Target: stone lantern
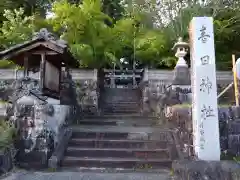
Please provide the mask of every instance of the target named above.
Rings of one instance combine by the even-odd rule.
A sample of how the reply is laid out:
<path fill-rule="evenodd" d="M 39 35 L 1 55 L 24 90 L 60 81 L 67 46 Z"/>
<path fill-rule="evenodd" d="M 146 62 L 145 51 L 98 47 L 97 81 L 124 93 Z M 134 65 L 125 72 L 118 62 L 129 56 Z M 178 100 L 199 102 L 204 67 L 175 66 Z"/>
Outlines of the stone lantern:
<path fill-rule="evenodd" d="M 187 64 L 184 58 L 185 57 L 187 53 L 189 48 L 189 44 L 185 42 L 183 42 L 182 38 L 179 38 L 177 44 L 176 42 L 172 50 L 176 51 L 175 55 L 178 59 L 177 63 L 174 69 L 174 74 L 172 84 L 172 89 L 178 92 L 179 93 L 179 97 L 183 97 L 179 99 L 181 99 L 184 101 L 186 101 L 186 99 L 190 100 L 188 97 L 189 94 L 191 94 L 191 82 L 189 69 Z"/>
<path fill-rule="evenodd" d="M 186 67 L 184 66 L 188 67 L 188 66 L 184 58 L 186 55 L 188 51 L 189 45 L 188 43 L 184 42 L 183 41 L 181 37 L 178 40 L 178 42 L 174 44 L 174 47 L 172 49 L 177 52 L 176 53 L 175 55 L 178 59 L 176 66 L 176 67 L 178 66 L 182 66 Z"/>

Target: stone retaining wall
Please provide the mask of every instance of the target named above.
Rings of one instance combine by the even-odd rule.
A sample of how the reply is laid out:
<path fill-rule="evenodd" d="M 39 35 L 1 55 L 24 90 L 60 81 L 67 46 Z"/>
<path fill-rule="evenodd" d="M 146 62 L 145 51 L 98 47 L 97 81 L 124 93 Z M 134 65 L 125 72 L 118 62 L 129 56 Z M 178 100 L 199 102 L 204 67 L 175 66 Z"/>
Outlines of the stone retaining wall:
<path fill-rule="evenodd" d="M 240 166 L 238 163 L 231 161 L 217 161 L 219 162 L 211 161 L 199 161 L 184 160 L 180 161 L 175 161 L 172 166 L 174 179 L 179 180 L 239 180 L 240 178 Z"/>
<path fill-rule="evenodd" d="M 92 114 L 97 114 L 98 112 L 98 102 L 99 94 L 97 78 L 98 77 L 97 70 L 82 70 L 80 71 L 72 71 L 72 78 L 74 81 L 76 85 L 76 91 L 78 104 L 79 104 L 83 113 Z"/>
<path fill-rule="evenodd" d="M 146 68 L 144 75 L 146 80 L 147 79 L 155 79 L 163 81 L 167 81 L 170 82 L 173 78 L 173 71 L 167 70 L 157 70 L 151 69 L 147 70 Z M 223 83 L 228 83 L 232 81 L 233 79 L 232 72 L 230 71 L 217 71 L 217 81 L 222 84 Z M 73 79 L 77 79 L 81 78 L 82 75 L 83 77 L 88 76 L 89 72 L 93 72 L 94 70 L 73 69 L 72 69 L 70 71 L 73 78 Z M 0 79 L 14 79 L 15 77 L 15 70 L 13 69 L 0 69 Z M 30 75 L 35 77 L 36 78 L 40 77 L 38 73 L 35 73 L 34 75 L 30 73 Z M 18 72 L 17 76 L 19 77 L 23 75 L 23 71 L 18 71 Z M 97 73 L 96 69 L 95 72 Z"/>
<path fill-rule="evenodd" d="M 9 171 L 13 168 L 14 164 L 15 149 L 12 147 L 8 147 L 10 148 L 6 148 L 4 151 L 0 151 L 0 176 L 5 173 Z"/>
<path fill-rule="evenodd" d="M 222 152 L 227 152 L 232 155 L 236 156 L 240 154 L 240 107 L 232 107 L 228 106 L 230 107 L 219 107 L 218 111 L 219 113 L 219 123 L 220 139 L 220 143 Z M 181 134 L 181 140 L 183 144 L 183 146 L 181 147 L 191 148 L 192 142 L 192 120 L 191 107 L 186 107 L 179 105 L 179 107 L 178 105 L 171 107 L 167 107 L 165 110 L 165 114 L 169 123 L 175 126 L 175 128 L 178 128 Z M 183 149 L 184 152 L 190 151 L 188 150 L 190 149 Z M 190 150 L 191 153 L 193 151 L 191 150 Z"/>
<path fill-rule="evenodd" d="M 72 74 L 72 79 L 75 84 L 77 100 L 82 112 L 93 113 L 97 113 L 98 111 L 98 98 L 97 77 L 97 70 L 70 70 L 71 76 Z M 18 77 L 18 78 L 23 77 L 23 71 L 18 71 L 16 74 L 15 70 L 9 69 L 1 69 L 0 72 L 0 100 L 6 101 L 8 98 L 8 96 L 12 94 L 12 90 L 11 85 L 15 78 Z M 30 73 L 30 77 L 31 77 L 35 79 L 39 79 L 39 73 Z"/>
<path fill-rule="evenodd" d="M 143 81 L 141 84 L 143 101 L 142 109 L 143 107 L 143 112 L 148 113 L 150 113 L 154 111 L 160 111 L 156 108 L 156 106 L 162 103 L 160 101 L 163 95 L 163 94 L 166 90 L 172 83 L 174 73 L 173 71 L 161 70 L 155 70 L 151 69 L 151 70 L 146 68 L 144 72 Z M 228 71 L 217 71 L 217 80 L 218 94 L 233 81 L 233 79 L 232 72 Z M 232 104 L 234 101 L 234 89 L 232 88 L 226 92 L 218 101 L 221 104 Z M 186 92 L 178 93 L 178 99 L 175 99 L 176 102 L 172 102 L 173 104 L 177 104 L 182 102 L 182 101 L 187 98 L 189 99 L 186 101 L 191 101 L 191 97 L 190 96 L 186 96 L 186 98 L 182 97 L 182 95 L 186 94 L 191 93 L 191 89 L 189 85 L 189 92 Z"/>
<path fill-rule="evenodd" d="M 173 71 L 165 70 L 151 70 L 145 69 L 143 80 L 141 84 L 143 101 L 142 105 L 142 109 L 144 113 L 154 112 L 155 111 L 160 111 L 160 109 L 156 109 L 156 104 L 159 104 L 163 93 L 168 86 L 171 85 L 173 77 Z M 72 78 L 76 85 L 77 99 L 80 106 L 83 112 L 94 114 L 98 112 L 98 102 L 99 92 L 97 83 L 98 79 L 98 70 L 71 69 L 70 72 Z M 15 77 L 23 77 L 23 71 L 18 71 L 16 74 L 16 71 L 12 69 L 0 69 L 0 100 L 5 100 L 10 93 L 11 95 L 11 90 L 10 86 Z M 218 87 L 219 93 L 225 87 L 232 81 L 232 73 L 227 71 L 217 71 L 217 80 L 219 88 Z M 223 101 L 229 103 L 233 102 L 234 96 L 233 89 L 231 89 L 221 98 L 219 102 Z M 37 73 L 34 74 L 30 73 L 30 76 L 37 79 L 39 78 L 39 74 Z"/>

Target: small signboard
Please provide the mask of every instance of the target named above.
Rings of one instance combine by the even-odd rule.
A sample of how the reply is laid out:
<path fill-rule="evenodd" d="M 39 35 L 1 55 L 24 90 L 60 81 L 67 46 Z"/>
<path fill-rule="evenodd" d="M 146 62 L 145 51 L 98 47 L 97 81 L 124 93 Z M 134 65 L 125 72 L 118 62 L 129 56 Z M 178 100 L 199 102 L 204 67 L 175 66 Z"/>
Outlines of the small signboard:
<path fill-rule="evenodd" d="M 44 94 L 54 98 L 59 98 L 60 94 L 60 90 L 61 74 L 61 68 L 58 67 L 53 65 L 52 63 L 46 60 L 44 64 L 44 66 L 43 73 L 44 71 L 43 78 L 43 92 Z"/>

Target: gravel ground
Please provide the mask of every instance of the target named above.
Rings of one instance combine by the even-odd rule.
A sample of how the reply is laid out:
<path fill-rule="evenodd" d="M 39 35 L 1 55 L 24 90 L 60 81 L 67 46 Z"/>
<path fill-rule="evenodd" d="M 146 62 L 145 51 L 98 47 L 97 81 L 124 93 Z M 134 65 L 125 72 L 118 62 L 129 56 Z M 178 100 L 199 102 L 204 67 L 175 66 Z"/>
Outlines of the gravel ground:
<path fill-rule="evenodd" d="M 64 171 L 66 172 L 13 172 L 8 174 L 1 178 L 0 179 L 5 180 L 169 180 L 169 174 L 168 172 L 156 173 L 140 173 L 136 172 L 128 173 L 102 173 L 96 172 L 98 173 L 90 172 L 68 172 Z"/>

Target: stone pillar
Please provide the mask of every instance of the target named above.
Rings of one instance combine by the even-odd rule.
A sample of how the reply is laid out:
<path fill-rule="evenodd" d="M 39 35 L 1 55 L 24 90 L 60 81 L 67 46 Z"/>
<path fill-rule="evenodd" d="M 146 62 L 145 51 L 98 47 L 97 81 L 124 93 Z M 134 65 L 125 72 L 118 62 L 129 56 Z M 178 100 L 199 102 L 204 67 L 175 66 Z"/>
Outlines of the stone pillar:
<path fill-rule="evenodd" d="M 144 70 L 142 82 L 139 84 L 141 84 L 142 102 L 142 109 L 141 107 L 142 114 L 146 114 L 149 113 L 149 103 L 148 105 L 149 101 L 148 103 L 149 99 L 148 94 L 149 88 L 148 75 L 149 71 L 148 73 L 148 67 L 145 67 Z"/>
<path fill-rule="evenodd" d="M 194 17 L 190 25 L 191 58 L 192 78 L 192 91 L 193 95 L 192 106 L 193 134 L 193 139 L 194 151 L 199 160 L 216 161 L 220 160 L 220 148 L 219 125 L 218 112 L 217 97 L 216 76 L 215 53 L 214 40 L 213 21 L 213 17 Z"/>
<path fill-rule="evenodd" d="M 148 67 L 145 67 L 144 70 L 143 81 L 148 81 Z"/>
<path fill-rule="evenodd" d="M 191 85 L 190 74 L 188 66 L 184 58 L 188 51 L 188 47 L 189 47 L 188 43 L 184 42 L 183 42 L 182 38 L 179 38 L 177 43 L 174 45 L 173 50 L 177 51 L 176 52 L 175 56 L 179 59 L 178 60 L 174 70 L 174 75 L 172 85 L 172 89 L 178 93 L 179 95 L 179 100 L 183 103 L 185 102 L 190 103 L 191 101 Z"/>

